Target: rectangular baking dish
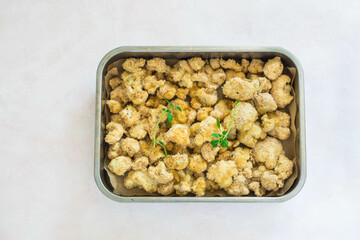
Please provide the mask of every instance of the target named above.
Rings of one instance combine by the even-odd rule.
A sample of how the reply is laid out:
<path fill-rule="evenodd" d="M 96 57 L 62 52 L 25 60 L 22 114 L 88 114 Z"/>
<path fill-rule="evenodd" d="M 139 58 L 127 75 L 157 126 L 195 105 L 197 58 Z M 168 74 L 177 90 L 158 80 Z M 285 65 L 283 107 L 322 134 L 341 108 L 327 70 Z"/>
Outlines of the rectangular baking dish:
<path fill-rule="evenodd" d="M 127 47 L 120 47 L 113 50 L 106 54 L 100 62 L 97 70 L 96 83 L 96 106 L 95 129 L 94 168 L 94 175 L 96 183 L 102 193 L 107 197 L 115 201 L 124 202 L 282 202 L 293 198 L 302 188 L 305 182 L 306 176 L 305 114 L 304 85 L 304 76 L 302 66 L 293 54 L 283 48 L 277 47 L 183 47 L 179 46 L 175 47 L 166 47 L 160 46 L 154 47 L 150 46 L 134 47 L 129 46 Z M 292 186 L 287 193 L 281 196 L 269 197 L 180 197 L 156 196 L 141 196 L 127 197 L 114 194 L 106 172 L 103 167 L 104 163 L 104 150 L 105 144 L 103 138 L 104 134 L 103 130 L 105 125 L 102 115 L 104 114 L 104 101 L 106 101 L 106 95 L 104 89 L 104 78 L 108 66 L 115 61 L 131 57 L 140 58 L 138 57 L 147 58 L 160 57 L 166 59 L 183 59 L 195 56 L 205 58 L 232 58 L 236 59 L 245 58 L 249 59 L 254 58 L 268 59 L 277 56 L 281 57 L 284 66 L 293 67 L 297 69 L 294 81 L 294 87 L 296 94 L 296 100 L 298 109 L 295 120 L 297 131 L 296 144 L 297 142 L 296 156 L 299 173 L 297 178 Z"/>

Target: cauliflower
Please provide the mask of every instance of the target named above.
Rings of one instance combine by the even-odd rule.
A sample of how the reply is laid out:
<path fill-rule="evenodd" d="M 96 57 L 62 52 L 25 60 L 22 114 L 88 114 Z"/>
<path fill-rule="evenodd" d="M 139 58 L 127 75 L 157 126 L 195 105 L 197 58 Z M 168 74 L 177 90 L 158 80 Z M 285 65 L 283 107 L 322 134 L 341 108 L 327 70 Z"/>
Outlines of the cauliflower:
<path fill-rule="evenodd" d="M 259 139 L 264 139 L 266 136 L 266 134 L 261 127 L 259 122 L 255 122 L 251 128 L 249 130 L 245 131 L 240 131 L 238 135 L 238 138 L 241 143 L 249 147 L 253 148 Z"/>
<path fill-rule="evenodd" d="M 293 96 L 291 96 L 291 87 L 289 83 L 291 82 L 290 77 L 286 75 L 282 75 L 276 80 L 272 83 L 272 85 L 271 94 L 279 108 L 283 108 L 287 106 L 293 99 Z"/>
<path fill-rule="evenodd" d="M 124 103 L 125 104 L 129 102 L 130 100 L 128 96 L 128 92 L 127 92 L 126 88 L 123 87 L 125 86 L 120 85 L 110 92 L 110 100 L 114 100 L 118 102 Z"/>
<path fill-rule="evenodd" d="M 212 165 L 208 170 L 207 174 L 207 178 L 210 180 L 215 181 L 221 188 L 225 188 L 230 186 L 231 185 L 233 181 L 233 177 L 237 175 L 238 171 L 236 167 L 236 163 L 233 161 L 227 161 L 221 160 Z"/>
<path fill-rule="evenodd" d="M 262 122 L 264 130 L 265 131 L 267 131 L 269 135 L 277 138 L 281 140 L 285 140 L 290 136 L 291 132 L 290 127 L 289 129 L 290 123 L 290 115 L 284 112 L 276 111 L 275 111 L 262 116 Z"/>
<path fill-rule="evenodd" d="M 278 176 L 276 175 L 271 171 L 266 171 L 262 174 L 261 179 L 261 184 L 266 190 L 270 191 L 276 189 L 278 186 L 277 181 L 278 183 Z"/>
<path fill-rule="evenodd" d="M 211 82 L 217 85 L 218 86 L 222 85 L 226 79 L 227 78 L 225 73 L 222 69 L 218 69 L 218 70 L 212 72 L 211 75 Z"/>
<path fill-rule="evenodd" d="M 214 58 L 216 59 L 210 59 L 210 65 L 214 70 L 220 68 L 220 65 L 219 58 Z"/>
<path fill-rule="evenodd" d="M 225 189 L 228 194 L 236 196 L 248 195 L 250 191 L 249 190 L 248 185 L 248 181 L 246 177 L 242 174 L 240 173 L 238 176 L 234 177 L 233 183 L 228 187 Z"/>
<path fill-rule="evenodd" d="M 208 161 L 206 162 L 210 162 L 214 161 L 220 149 L 219 147 L 214 148 L 211 144 L 212 143 L 206 142 L 201 147 L 201 154 L 204 160 Z"/>
<path fill-rule="evenodd" d="M 230 114 L 224 118 L 222 125 L 223 129 L 229 129 L 231 125 L 232 119 L 233 114 Z M 237 131 L 235 126 L 234 124 L 230 130 L 229 135 L 230 133 L 230 138 L 228 139 L 235 139 L 236 137 L 236 133 Z M 235 123 L 235 120 L 234 121 Z"/>
<path fill-rule="evenodd" d="M 155 71 L 161 73 L 165 73 L 167 70 L 168 65 L 167 67 L 165 60 L 161 58 L 152 58 L 154 59 L 147 60 L 147 66 L 146 64 L 147 69 L 151 71 Z"/>
<path fill-rule="evenodd" d="M 135 159 L 132 165 L 132 169 L 135 170 L 146 171 L 148 164 L 149 166 L 149 161 L 148 157 L 144 156 L 136 158 Z"/>
<path fill-rule="evenodd" d="M 275 172 L 278 176 L 280 180 L 284 180 L 290 177 L 291 173 L 292 175 L 293 165 L 294 165 L 292 161 L 289 160 L 286 156 L 282 155 L 279 158 L 278 163 L 275 169 Z"/>
<path fill-rule="evenodd" d="M 178 172 L 180 176 L 179 177 L 180 182 L 174 185 L 174 189 L 175 189 L 177 194 L 183 196 L 187 194 L 191 191 L 192 184 L 193 182 L 193 178 L 189 172 L 183 173 L 185 172 Z"/>
<path fill-rule="evenodd" d="M 230 98 L 242 101 L 248 100 L 252 99 L 254 95 L 258 90 L 259 86 L 259 82 L 256 80 L 254 80 L 250 82 L 246 80 L 242 80 L 241 78 L 236 77 L 234 78 L 229 79 L 231 80 L 227 80 L 223 87 L 223 91 L 224 95 Z"/>
<path fill-rule="evenodd" d="M 121 84 L 121 79 L 118 77 L 114 77 L 109 80 L 109 85 L 110 85 L 112 89 L 114 89 Z"/>
<path fill-rule="evenodd" d="M 207 168 L 207 162 L 203 159 L 201 155 L 197 154 L 193 154 L 189 156 L 189 162 L 188 169 L 195 173 L 199 173 L 204 172 Z"/>
<path fill-rule="evenodd" d="M 130 158 L 128 157 L 120 156 L 111 160 L 109 164 L 108 165 L 109 170 L 119 176 L 120 176 L 124 175 L 127 171 L 131 169 L 132 165 L 132 162 Z"/>
<path fill-rule="evenodd" d="M 224 99 L 222 99 L 214 106 L 214 110 L 210 113 L 211 116 L 215 118 L 219 118 L 221 122 L 227 115 L 229 115 L 232 109 L 232 101 Z"/>
<path fill-rule="evenodd" d="M 281 62 L 281 61 L 280 57 L 275 57 L 275 58 L 268 60 L 263 68 L 264 74 L 267 78 L 271 80 L 275 80 L 282 74 L 283 70 L 283 65 Z"/>
<path fill-rule="evenodd" d="M 107 124 L 106 128 L 108 131 L 108 132 L 105 138 L 105 142 L 110 143 L 108 144 L 113 144 L 120 140 L 123 135 L 124 131 L 122 125 L 114 122 L 111 122 Z"/>
<path fill-rule="evenodd" d="M 256 162 L 261 163 L 265 163 L 265 166 L 269 169 L 274 169 L 280 156 L 280 155 L 284 154 L 284 151 L 280 141 L 275 138 L 271 137 L 266 137 L 264 140 L 257 142 L 254 148 L 253 149 L 253 156 Z"/>
<path fill-rule="evenodd" d="M 124 109 L 120 111 L 119 115 L 120 115 L 124 122 L 126 127 L 130 127 L 134 125 L 138 122 L 140 121 L 140 115 L 137 111 L 132 105 L 129 105 L 124 108 Z"/>
<path fill-rule="evenodd" d="M 148 75 L 143 79 L 142 84 L 145 90 L 150 94 L 155 94 L 156 90 L 160 87 L 164 85 L 166 81 L 164 80 L 157 80 L 156 76 L 152 75 Z"/>
<path fill-rule="evenodd" d="M 144 189 L 146 192 L 153 193 L 157 191 L 158 183 L 153 179 L 149 176 L 147 172 L 145 172 L 137 170 L 131 170 L 128 174 L 126 178 L 124 180 L 124 185 L 127 189 L 131 189 L 135 187 L 142 189 Z"/>
<path fill-rule="evenodd" d="M 188 155 L 186 154 L 177 154 L 173 155 L 169 155 L 166 159 L 165 157 L 164 161 L 167 167 L 171 169 L 180 170 L 185 169 L 188 165 L 189 161 L 188 159 Z"/>
<path fill-rule="evenodd" d="M 146 60 L 142 58 L 137 59 L 133 58 L 130 58 L 126 59 L 122 66 L 123 66 L 124 70 L 129 71 L 127 72 L 132 72 L 132 73 L 140 71 L 141 69 L 145 64 Z"/>
<path fill-rule="evenodd" d="M 189 89 L 191 89 L 193 86 L 193 81 L 190 73 L 185 73 L 182 78 L 178 83 L 179 86 L 182 87 Z"/>
<path fill-rule="evenodd" d="M 203 68 L 204 64 L 205 66 L 205 61 L 204 61 L 199 57 L 194 57 L 190 59 L 189 58 L 188 62 L 190 66 L 193 70 L 198 71 Z"/>
<path fill-rule="evenodd" d="M 121 155 L 123 155 L 123 152 L 120 146 L 120 143 L 118 142 L 113 143 L 115 144 L 110 145 L 108 150 L 108 154 L 107 154 L 109 159 L 113 159 Z"/>
<path fill-rule="evenodd" d="M 264 77 L 256 77 L 250 80 L 254 80 L 255 79 L 259 81 L 259 92 L 262 93 L 268 93 L 272 87 L 271 81 Z"/>
<path fill-rule="evenodd" d="M 148 169 L 148 172 L 149 176 L 161 184 L 165 184 L 168 183 L 173 180 L 173 174 L 170 172 L 168 172 L 166 167 L 163 161 L 159 161 L 156 167 L 152 166 L 151 165 Z"/>
<path fill-rule="evenodd" d="M 217 91 L 215 90 L 211 90 L 203 88 L 201 88 L 196 91 L 196 96 L 201 104 L 204 106 L 211 106 L 215 104 L 217 102 L 218 98 Z"/>
<path fill-rule="evenodd" d="M 262 73 L 263 71 L 264 62 L 260 59 L 252 59 L 250 64 L 248 68 L 248 71 L 251 73 L 257 74 L 258 73 Z"/>
<path fill-rule="evenodd" d="M 148 98 L 149 95 L 148 92 L 141 90 L 143 89 L 138 88 L 132 89 L 134 88 L 128 87 L 127 88 L 128 93 L 127 93 L 129 98 L 135 105 L 139 105 L 145 103 Z"/>
<path fill-rule="evenodd" d="M 201 121 L 205 119 L 205 118 L 209 116 L 209 113 L 214 109 L 210 107 L 202 107 L 204 108 L 200 108 L 197 113 L 197 121 Z"/>
<path fill-rule="evenodd" d="M 198 133 L 195 137 L 194 140 L 195 145 L 200 147 L 203 143 L 207 142 L 212 140 L 214 138 L 210 135 L 213 133 L 219 132 L 218 131 L 216 123 L 216 119 L 210 116 L 207 117 L 207 118 L 200 122 Z"/>
<path fill-rule="evenodd" d="M 120 142 L 122 150 L 126 153 L 131 157 L 133 156 L 140 151 L 140 145 L 138 141 L 132 138 L 128 138 L 130 137 L 123 139 Z"/>
<path fill-rule="evenodd" d="M 266 170 L 267 172 L 267 168 L 265 166 L 261 165 L 260 165 L 256 167 L 255 167 L 252 173 L 252 180 L 260 181 L 260 179 L 262 175 Z"/>
<path fill-rule="evenodd" d="M 181 99 L 184 100 L 186 99 L 188 92 L 189 94 L 189 89 L 185 88 L 178 88 L 176 92 L 176 96 Z"/>
<path fill-rule="evenodd" d="M 196 109 L 197 110 L 201 108 L 201 104 L 197 98 L 192 98 L 190 102 L 192 108 Z"/>
<path fill-rule="evenodd" d="M 167 195 L 171 194 L 174 190 L 174 181 L 171 181 L 165 184 L 159 184 L 158 186 L 158 190 L 157 190 L 159 194 L 163 195 Z"/>
<path fill-rule="evenodd" d="M 159 145 L 158 144 L 155 148 L 151 147 L 149 155 L 150 164 L 152 164 L 156 162 L 160 159 L 164 158 L 165 156 L 163 148 Z"/>
<path fill-rule="evenodd" d="M 189 61 L 184 60 L 180 60 L 178 63 L 179 67 L 185 70 L 185 72 L 192 74 L 194 73 L 193 69 L 191 67 L 188 62 Z"/>
<path fill-rule="evenodd" d="M 204 177 L 200 177 L 196 179 L 193 183 L 191 188 L 193 193 L 198 197 L 204 196 L 205 195 L 206 185 L 205 179 Z"/>
<path fill-rule="evenodd" d="M 265 193 L 265 189 L 261 186 L 259 182 L 251 182 L 248 186 L 249 189 L 253 191 L 256 196 L 259 197 L 263 196 Z"/>
<path fill-rule="evenodd" d="M 183 124 L 173 124 L 170 129 L 166 132 L 164 137 L 165 141 L 169 141 L 184 146 L 186 146 L 190 144 L 190 140 L 189 135 L 190 137 L 190 132 L 189 127 Z"/>
<path fill-rule="evenodd" d="M 236 147 L 232 153 L 230 153 L 231 158 L 230 159 L 236 163 L 236 166 L 239 171 L 243 170 L 249 166 L 249 164 L 251 149 L 244 147 Z"/>
<path fill-rule="evenodd" d="M 250 64 L 248 60 L 247 59 L 243 59 L 241 60 L 242 72 L 247 73 L 248 71 L 249 66 Z"/>
<path fill-rule="evenodd" d="M 243 102 L 239 102 L 238 104 L 237 110 L 235 113 L 234 121 L 236 128 L 237 129 L 241 131 L 245 131 L 250 129 L 256 120 L 258 116 L 258 114 L 255 108 L 249 103 Z M 233 108 L 231 115 L 232 115 L 234 110 Z"/>
<path fill-rule="evenodd" d="M 236 72 L 232 70 L 226 70 L 226 79 L 229 80 L 236 77 L 243 79 L 246 79 L 246 77 L 244 73 L 242 72 Z"/>
<path fill-rule="evenodd" d="M 254 96 L 254 101 L 257 111 L 261 114 L 265 114 L 265 113 L 274 111 L 278 108 L 277 107 L 276 103 L 272 96 L 268 93 L 260 93 Z"/>
<path fill-rule="evenodd" d="M 221 68 L 222 67 L 226 69 L 229 69 L 240 72 L 242 69 L 241 65 L 238 63 L 233 59 L 229 59 L 225 61 L 226 60 L 222 59 L 220 61 Z"/>
<path fill-rule="evenodd" d="M 141 121 L 141 122 L 130 128 L 129 133 L 132 138 L 140 139 L 144 139 L 146 137 L 147 133 L 147 131 L 145 129 L 145 122 L 147 121 Z"/>
<path fill-rule="evenodd" d="M 177 89 L 178 88 L 174 85 L 168 82 L 165 83 L 165 84 L 161 86 L 157 92 L 157 97 L 160 98 L 165 98 L 169 100 L 175 97 Z"/>

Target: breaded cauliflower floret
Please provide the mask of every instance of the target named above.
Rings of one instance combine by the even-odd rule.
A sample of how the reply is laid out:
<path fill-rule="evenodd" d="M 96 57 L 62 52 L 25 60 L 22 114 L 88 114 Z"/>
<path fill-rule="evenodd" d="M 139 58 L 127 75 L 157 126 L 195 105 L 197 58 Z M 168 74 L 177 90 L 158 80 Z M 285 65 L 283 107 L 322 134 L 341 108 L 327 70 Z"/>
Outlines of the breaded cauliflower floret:
<path fill-rule="evenodd" d="M 270 191 L 276 189 L 278 186 L 277 181 L 278 183 L 278 176 L 276 175 L 271 171 L 267 171 L 263 173 L 261 177 L 261 184 L 266 190 Z"/>
<path fill-rule="evenodd" d="M 121 155 L 125 155 L 124 154 L 121 148 L 120 143 L 121 142 L 115 142 L 115 143 L 109 146 L 108 152 L 107 154 L 109 159 L 113 159 Z"/>
<path fill-rule="evenodd" d="M 198 178 L 193 182 L 192 187 L 192 189 L 191 187 L 193 193 L 198 197 L 204 196 L 205 195 L 206 185 L 205 179 L 204 177 L 200 177 Z"/>
<path fill-rule="evenodd" d="M 265 193 L 265 189 L 261 186 L 259 182 L 251 182 L 248 186 L 250 190 L 252 190 L 257 197 L 260 197 L 264 195 Z"/>
<path fill-rule="evenodd" d="M 119 114 L 123 120 L 126 126 L 126 127 L 130 127 L 134 125 L 138 122 L 140 121 L 140 115 L 134 107 L 130 105 L 128 105 L 122 110 L 121 110 Z"/>
<path fill-rule="evenodd" d="M 140 146 L 138 141 L 132 138 L 128 138 L 130 137 L 123 139 L 120 142 L 122 150 L 126 153 L 131 157 L 133 156 L 140 151 Z"/>
<path fill-rule="evenodd" d="M 155 148 L 151 147 L 149 155 L 150 164 L 152 164 L 156 162 L 160 159 L 164 158 L 165 156 L 163 148 L 159 145 L 158 146 L 157 144 Z"/>
<path fill-rule="evenodd" d="M 225 189 L 228 194 L 236 196 L 248 195 L 250 191 L 249 192 L 248 183 L 249 182 L 248 180 L 244 175 L 240 173 L 238 176 L 234 177 L 233 183 L 227 188 Z"/>
<path fill-rule="evenodd" d="M 202 107 L 204 108 L 200 108 L 197 112 L 197 121 L 201 121 L 205 119 L 205 118 L 209 116 L 210 112 L 214 109 L 210 107 Z"/>
<path fill-rule="evenodd" d="M 153 193 L 157 191 L 158 183 L 153 179 L 149 176 L 147 172 L 145 172 L 137 170 L 133 170 L 129 172 L 127 176 L 124 180 L 124 185 L 127 189 L 131 189 L 135 187 L 142 189 L 144 189 L 146 192 Z"/>
<path fill-rule="evenodd" d="M 190 137 L 190 132 L 189 127 L 183 124 L 173 124 L 170 129 L 166 132 L 164 137 L 165 141 L 170 142 L 168 141 L 184 146 L 186 146 L 190 144 L 190 140 L 189 135 Z"/>
<path fill-rule="evenodd" d="M 249 130 L 245 131 L 240 131 L 238 135 L 238 138 L 241 143 L 249 147 L 253 148 L 259 139 L 264 139 L 266 136 L 266 134 L 261 127 L 259 122 L 255 122 L 251 128 Z"/>
<path fill-rule="evenodd" d="M 268 93 L 259 93 L 254 96 L 254 101 L 257 111 L 261 114 L 265 114 L 265 113 L 274 111 L 278 108 L 277 107 L 276 103 L 272 96 Z"/>
<path fill-rule="evenodd" d="M 188 88 L 186 89 L 191 89 L 193 86 L 193 81 L 190 73 L 185 73 L 181 79 L 182 80 L 178 81 L 178 85 L 181 87 Z"/>
<path fill-rule="evenodd" d="M 243 79 L 246 79 L 246 77 L 244 73 L 242 72 L 236 72 L 232 70 L 226 70 L 226 79 L 229 80 L 236 77 Z"/>
<path fill-rule="evenodd" d="M 157 80 L 156 76 L 152 75 L 148 75 L 150 76 L 147 76 L 143 79 L 142 84 L 145 90 L 150 94 L 155 94 L 156 90 L 160 87 L 164 85 L 166 81 L 164 80 Z"/>
<path fill-rule="evenodd" d="M 210 65 L 214 70 L 220 68 L 220 65 L 219 58 L 214 58 L 216 59 L 210 59 Z"/>
<path fill-rule="evenodd" d="M 199 173 L 204 172 L 207 168 L 207 162 L 203 159 L 201 155 L 197 154 L 193 154 L 189 156 L 189 162 L 188 169 L 195 173 Z"/>
<path fill-rule="evenodd" d="M 105 142 L 110 143 L 108 144 L 113 144 L 120 140 L 123 135 L 124 131 L 122 125 L 114 122 L 111 122 L 107 124 L 106 129 L 109 131 L 105 138 Z"/>
<path fill-rule="evenodd" d="M 220 63 L 221 67 L 226 68 L 224 69 L 229 69 L 240 72 L 242 69 L 241 65 L 238 63 L 233 59 L 223 60 L 225 59 L 220 59 Z"/>
<path fill-rule="evenodd" d="M 179 174 L 180 182 L 174 185 L 174 189 L 175 189 L 177 194 L 183 196 L 189 193 L 191 190 L 192 185 L 193 181 L 193 177 L 190 173 L 190 172 L 179 171 L 178 174 Z"/>
<path fill-rule="evenodd" d="M 261 165 L 258 166 L 253 169 L 252 176 L 252 180 L 259 181 L 260 181 L 260 179 L 262 175 L 266 170 L 267 172 L 267 168 L 265 166 Z"/>
<path fill-rule="evenodd" d="M 234 149 L 234 150 L 231 154 L 231 160 L 233 160 L 236 164 L 237 168 L 239 171 L 243 170 L 249 166 L 249 164 L 251 149 L 244 147 L 238 147 Z"/>
<path fill-rule="evenodd" d="M 257 142 L 254 148 L 253 149 L 253 156 L 256 162 L 261 163 L 265 163 L 265 166 L 269 169 L 274 169 L 280 156 L 280 155 L 284 154 L 284 151 L 281 142 L 275 138 L 271 137 L 266 137 L 264 140 Z"/>
<path fill-rule="evenodd" d="M 130 58 L 126 59 L 122 66 L 123 66 L 124 70 L 129 71 L 127 72 L 132 72 L 132 73 L 140 71 L 141 69 L 145 64 L 146 60 L 142 58 L 137 59 L 133 58 Z"/>
<path fill-rule="evenodd" d="M 259 82 L 259 92 L 262 93 L 268 93 L 272 87 L 271 81 L 269 80 L 265 77 L 259 77 L 255 76 L 257 77 L 253 77 L 252 76 L 251 81 L 254 80 L 258 80 Z"/>
<path fill-rule="evenodd" d="M 257 80 L 249 81 L 241 79 L 241 78 L 236 77 L 229 80 L 227 80 L 223 87 L 223 91 L 224 95 L 230 98 L 242 101 L 248 100 L 252 99 L 254 95 L 258 90 L 259 86 L 259 82 Z"/>
<path fill-rule="evenodd" d="M 140 139 L 144 139 L 145 138 L 147 134 L 146 127 L 145 128 L 146 121 L 143 120 L 134 126 L 133 126 L 129 129 L 129 133 L 132 138 Z"/>
<path fill-rule="evenodd" d="M 292 173 L 293 169 L 293 165 L 294 165 L 292 161 L 287 158 L 286 156 L 282 155 L 279 158 L 277 166 L 275 169 L 275 172 L 278 176 L 280 180 L 284 180 L 288 178 L 289 178 Z"/>
<path fill-rule="evenodd" d="M 177 87 L 169 82 L 167 82 L 159 88 L 157 92 L 157 97 L 160 98 L 165 98 L 169 100 L 175 97 L 177 89 Z"/>
<path fill-rule="evenodd" d="M 177 123 L 189 125 L 195 120 L 196 116 L 196 112 L 194 109 L 190 108 L 189 103 L 181 99 L 176 99 L 170 102 L 175 106 L 180 107 L 181 111 L 178 110 L 173 108 L 170 110 L 173 116 L 173 119 L 172 124 L 176 124 Z"/>
<path fill-rule="evenodd" d="M 156 167 L 152 166 L 151 165 L 148 169 L 149 176 L 154 179 L 159 183 L 161 184 L 165 184 L 173 180 L 173 174 L 170 172 L 168 172 L 166 167 L 163 161 L 159 161 Z"/>
<path fill-rule="evenodd" d="M 247 59 L 243 59 L 241 60 L 242 72 L 247 73 L 248 72 L 248 68 L 250 64 L 250 63 Z"/>
<path fill-rule="evenodd" d="M 210 162 L 214 161 L 220 149 L 219 147 L 214 148 L 211 144 L 212 143 L 206 142 L 201 147 L 201 154 L 204 160 L 208 161 L 206 162 Z"/>
<path fill-rule="evenodd" d="M 282 74 L 283 70 L 283 65 L 281 61 L 280 57 L 275 57 L 275 58 L 268 60 L 263 68 L 264 74 L 267 78 L 271 80 L 275 80 Z"/>
<path fill-rule="evenodd" d="M 149 166 L 149 161 L 148 157 L 144 156 L 136 158 L 135 157 L 134 163 L 133 161 L 132 168 L 133 170 L 137 170 L 146 171 L 148 164 Z"/>
<path fill-rule="evenodd" d="M 232 119 L 233 114 L 232 113 L 230 114 L 224 118 L 222 125 L 223 129 L 229 129 L 231 125 Z M 235 125 L 234 125 L 233 125 L 231 129 L 230 130 L 229 135 L 230 133 L 230 138 L 228 139 L 234 139 L 236 138 L 236 134 L 237 130 Z M 235 120 L 234 119 L 234 124 L 235 124 Z"/>
<path fill-rule="evenodd" d="M 258 114 L 256 110 L 250 103 L 244 102 L 238 102 L 239 105 L 235 114 L 234 121 L 236 129 L 240 130 L 241 131 L 245 131 L 250 129 L 256 120 L 258 116 Z M 233 108 L 231 115 L 232 115 L 234 110 Z"/>
<path fill-rule="evenodd" d="M 157 190 L 159 194 L 163 195 L 167 195 L 171 194 L 174 190 L 174 181 L 171 181 L 165 184 L 159 184 L 158 186 L 158 190 Z"/>
<path fill-rule="evenodd" d="M 217 85 L 218 86 L 222 85 L 225 81 L 227 77 L 225 73 L 222 69 L 218 69 L 218 70 L 212 72 L 211 77 L 211 82 Z"/>
<path fill-rule="evenodd" d="M 167 70 L 167 66 L 165 60 L 161 58 L 152 58 L 154 59 L 147 60 L 147 64 L 146 66 L 148 70 L 152 71 L 156 71 L 161 73 L 165 73 Z"/>
<path fill-rule="evenodd" d="M 225 188 L 230 186 L 231 185 L 233 181 L 233 177 L 237 175 L 238 173 L 235 162 L 233 161 L 229 161 L 221 160 L 212 165 L 208 170 L 207 175 L 206 175 L 208 179 L 216 182 L 221 188 Z"/>
<path fill-rule="evenodd" d="M 211 116 L 215 118 L 219 118 L 221 122 L 227 115 L 229 115 L 232 109 L 232 104 L 233 102 L 229 100 L 223 99 L 222 99 L 214 106 L 214 110 L 210 113 Z"/>
<path fill-rule="evenodd" d="M 264 129 L 264 131 L 267 131 L 269 135 L 277 138 L 281 140 L 285 140 L 289 137 L 291 133 L 290 126 L 290 115 L 284 112 L 279 111 L 275 111 L 262 116 L 262 122 Z"/>
<path fill-rule="evenodd" d="M 117 87 L 112 91 L 110 93 L 110 98 L 111 100 L 115 100 L 117 101 L 125 104 L 129 102 L 130 100 L 128 96 L 128 93 L 125 87 L 121 85 Z"/>
<path fill-rule="evenodd" d="M 260 59 L 252 59 L 250 64 L 248 68 L 248 71 L 251 73 L 257 74 L 258 73 L 262 73 L 263 71 L 264 62 Z"/>
<path fill-rule="evenodd" d="M 196 96 L 201 104 L 204 106 L 210 106 L 215 105 L 218 99 L 217 91 L 215 90 L 209 90 L 204 88 L 200 88 L 200 89 L 196 91 Z"/>
<path fill-rule="evenodd" d="M 195 137 L 194 140 L 195 145 L 199 146 L 199 147 L 204 143 L 212 140 L 214 138 L 210 135 L 213 133 L 219 132 L 218 131 L 216 123 L 216 119 L 210 116 L 207 117 L 207 118 L 200 122 L 198 133 Z"/>
<path fill-rule="evenodd" d="M 190 102 L 192 108 L 196 109 L 197 110 L 201 108 L 201 104 L 197 98 L 192 98 Z"/>
<path fill-rule="evenodd" d="M 176 96 L 181 99 L 184 100 L 185 100 L 189 92 L 189 89 L 185 88 L 178 88 L 176 92 Z"/>
<path fill-rule="evenodd" d="M 164 161 L 167 167 L 171 169 L 180 170 L 185 169 L 188 165 L 189 161 L 188 156 L 187 154 L 176 154 L 174 155 L 169 155 L 166 159 L 165 157 Z"/>
<path fill-rule="evenodd" d="M 112 89 L 114 89 L 121 84 L 121 79 L 118 77 L 114 77 L 109 80 L 109 85 L 110 85 Z"/>
<path fill-rule="evenodd" d="M 205 61 L 204 61 L 199 57 L 194 57 L 190 59 L 189 58 L 188 62 L 190 66 L 193 70 L 198 71 L 203 68 L 204 64 L 205 66 Z"/>
<path fill-rule="evenodd" d="M 283 108 L 287 106 L 293 99 L 293 96 L 291 96 L 291 88 L 290 84 L 289 84 L 291 80 L 289 76 L 285 75 L 281 75 L 277 80 L 275 80 L 272 84 L 271 94 L 279 108 Z"/>
<path fill-rule="evenodd" d="M 111 113 L 118 113 L 121 109 L 121 105 L 118 101 L 114 100 L 107 100 L 106 103 L 108 106 Z"/>
<path fill-rule="evenodd" d="M 108 163 L 108 167 L 110 170 L 112 172 L 119 176 L 120 176 L 124 175 L 127 171 L 131 169 L 132 163 L 131 159 L 128 157 L 120 156 L 111 160 L 109 164 Z"/>
<path fill-rule="evenodd" d="M 185 70 L 185 72 L 192 74 L 194 73 L 193 69 L 191 67 L 188 62 L 189 61 L 184 60 L 180 60 L 178 63 L 179 67 Z"/>

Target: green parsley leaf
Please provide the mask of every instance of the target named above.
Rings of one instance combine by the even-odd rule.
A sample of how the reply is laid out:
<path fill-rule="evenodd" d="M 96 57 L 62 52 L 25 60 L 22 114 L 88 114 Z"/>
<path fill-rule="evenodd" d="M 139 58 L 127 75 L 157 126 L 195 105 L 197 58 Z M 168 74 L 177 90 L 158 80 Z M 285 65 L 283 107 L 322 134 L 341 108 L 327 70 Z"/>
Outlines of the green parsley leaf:
<path fill-rule="evenodd" d="M 217 126 L 220 130 L 220 122 L 219 118 L 216 119 L 217 125 Z"/>
<path fill-rule="evenodd" d="M 211 134 L 211 135 L 217 138 L 221 136 L 220 135 L 215 133 Z"/>
<path fill-rule="evenodd" d="M 176 105 L 176 109 L 180 111 L 181 112 L 182 112 L 181 108 L 177 106 Z"/>
<path fill-rule="evenodd" d="M 211 144 L 213 147 L 217 147 L 217 146 L 219 142 L 219 140 L 213 140 L 212 139 Z"/>
<path fill-rule="evenodd" d="M 227 141 L 223 141 L 221 144 L 221 147 L 227 148 L 228 146 L 228 142 Z"/>

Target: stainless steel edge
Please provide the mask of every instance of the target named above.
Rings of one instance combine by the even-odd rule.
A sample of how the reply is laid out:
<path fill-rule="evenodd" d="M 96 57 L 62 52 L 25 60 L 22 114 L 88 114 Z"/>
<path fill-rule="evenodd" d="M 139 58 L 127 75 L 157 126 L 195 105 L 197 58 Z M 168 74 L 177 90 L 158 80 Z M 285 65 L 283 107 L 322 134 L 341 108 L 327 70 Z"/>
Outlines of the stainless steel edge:
<path fill-rule="evenodd" d="M 113 49 L 103 57 L 98 66 L 96 78 L 96 105 L 94 155 L 94 175 L 96 184 L 102 193 L 107 197 L 115 201 L 124 202 L 246 202 L 281 202 L 289 200 L 298 194 L 303 187 L 306 179 L 306 145 L 305 122 L 305 111 L 304 74 L 302 66 L 296 57 L 290 52 L 280 47 L 228 47 L 202 46 L 198 47 L 180 46 L 127 46 Z M 175 52 L 226 52 L 230 51 L 239 52 L 272 52 L 285 55 L 292 60 L 298 71 L 298 82 L 299 86 L 298 99 L 299 126 L 300 170 L 299 180 L 295 188 L 282 196 L 276 197 L 169 197 L 163 196 L 125 197 L 114 194 L 107 189 L 101 177 L 100 161 L 101 133 L 101 103 L 102 81 L 104 68 L 109 60 L 115 56 L 123 52 L 166 52 L 164 51 Z"/>

